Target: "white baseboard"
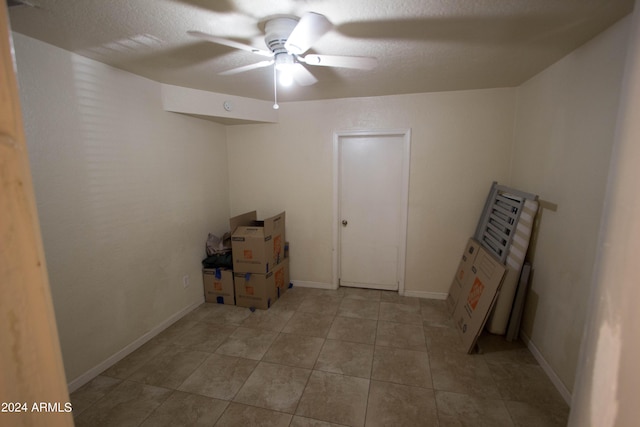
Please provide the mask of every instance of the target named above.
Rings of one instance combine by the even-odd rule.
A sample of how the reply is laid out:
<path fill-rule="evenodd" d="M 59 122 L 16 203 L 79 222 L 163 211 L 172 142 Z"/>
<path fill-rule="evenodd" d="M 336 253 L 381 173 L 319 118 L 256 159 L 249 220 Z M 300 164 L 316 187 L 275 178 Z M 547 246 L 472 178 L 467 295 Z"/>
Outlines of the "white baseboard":
<path fill-rule="evenodd" d="M 297 281 L 292 281 L 294 287 L 309 288 L 325 289 L 334 290 L 338 288 L 332 284 L 328 283 L 317 282 L 305 281 L 299 281 L 295 280 Z"/>
<path fill-rule="evenodd" d="M 404 296 L 410 297 L 414 297 L 427 299 L 446 300 L 448 294 L 446 293 L 435 292 L 415 291 L 404 291 Z M 334 285 L 329 283 L 318 282 L 304 281 L 292 281 L 294 287 L 308 288 L 325 289 L 334 290 L 338 288 Z"/>
<path fill-rule="evenodd" d="M 403 296 L 410 297 L 414 297 L 428 299 L 446 300 L 448 294 L 446 293 L 435 292 L 417 291 L 413 291 L 405 290 Z"/>
<path fill-rule="evenodd" d="M 204 302 L 204 295 L 201 300 L 183 309 L 171 316 L 149 331 L 122 349 L 105 360 L 76 378 L 68 384 L 69 394 L 75 391 L 107 369 L 115 364 L 140 347 L 181 318 L 199 306 Z"/>
<path fill-rule="evenodd" d="M 571 393 L 540 352 L 527 334 L 520 330 L 520 337 L 551 381 L 568 405 L 571 406 L 572 397 Z"/>

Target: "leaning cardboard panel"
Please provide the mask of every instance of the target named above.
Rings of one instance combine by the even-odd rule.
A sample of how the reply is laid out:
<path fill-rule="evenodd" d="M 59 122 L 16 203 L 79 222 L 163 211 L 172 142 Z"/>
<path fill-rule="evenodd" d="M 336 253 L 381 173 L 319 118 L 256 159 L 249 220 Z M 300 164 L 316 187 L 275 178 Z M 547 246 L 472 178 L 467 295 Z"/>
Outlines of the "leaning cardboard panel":
<path fill-rule="evenodd" d="M 232 244 L 233 266 L 235 272 L 248 272 L 252 273 L 265 274 L 273 270 L 277 264 L 281 263 L 284 259 L 285 243 L 285 211 L 275 216 L 268 218 L 263 221 L 253 221 L 253 225 L 247 226 L 241 225 L 236 228 L 232 235 Z"/>
<path fill-rule="evenodd" d="M 468 241 L 455 274 L 446 300 L 447 308 L 450 314 L 454 313 L 461 293 L 466 284 L 471 278 L 472 274 L 471 269 L 476 258 L 480 244 L 477 240 L 471 237 Z"/>
<path fill-rule="evenodd" d="M 231 305 L 235 305 L 235 294 L 233 278 L 233 271 L 225 268 L 218 268 L 214 269 L 203 269 L 203 282 L 205 297 L 205 301 L 215 303 Z"/>
<path fill-rule="evenodd" d="M 467 282 L 462 290 L 453 318 L 467 352 L 471 353 L 495 302 L 505 274 L 505 266 L 496 259 L 481 246 L 471 269 L 473 279 Z"/>

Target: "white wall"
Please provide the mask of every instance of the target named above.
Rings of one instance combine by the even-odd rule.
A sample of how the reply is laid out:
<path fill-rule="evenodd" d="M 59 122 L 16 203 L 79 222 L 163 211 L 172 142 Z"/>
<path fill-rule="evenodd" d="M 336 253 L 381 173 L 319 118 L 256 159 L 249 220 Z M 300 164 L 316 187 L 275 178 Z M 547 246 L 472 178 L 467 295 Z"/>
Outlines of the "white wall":
<path fill-rule="evenodd" d="M 534 275 L 523 320 L 523 329 L 568 390 L 572 390 L 584 327 L 597 241 L 618 107 L 629 23 L 627 18 L 553 65 L 518 88 L 516 121 L 510 182 L 513 186 L 539 195 L 542 200 L 558 207 L 543 210 L 533 261 Z"/>
<path fill-rule="evenodd" d="M 332 284 L 333 150 L 333 133 L 338 131 L 412 128 L 406 280 L 405 289 L 415 295 L 446 295 L 461 253 L 467 240 L 474 231 L 492 180 L 506 182 L 508 175 L 513 125 L 514 89 L 485 90 L 287 103 L 281 104 L 279 124 L 232 126 L 227 129 L 231 210 L 233 214 L 255 209 L 262 218 L 283 210 L 287 211 L 287 238 L 291 243 L 291 280 L 324 284 Z"/>
<path fill-rule="evenodd" d="M 214 123 L 162 111 L 159 83 L 118 70 L 14 33 L 20 92 L 30 159 L 56 316 L 67 377 L 71 382 L 184 309 L 203 300 L 200 260 L 204 257 L 204 244 L 208 232 L 221 233 L 226 230 L 229 216 L 225 127 Z M 190 275 L 191 286 L 183 290 L 182 276 Z"/>
<path fill-rule="evenodd" d="M 606 194 L 606 207 L 604 211 L 594 279 L 594 292 L 591 300 L 586 338 L 582 350 L 569 425 L 573 427 L 590 426 L 608 427 L 621 426 L 633 426 L 638 424 L 638 396 L 640 392 L 640 371 L 637 364 L 640 359 L 640 342 L 637 337 L 640 326 L 640 312 L 637 305 L 640 300 L 640 272 L 637 255 L 640 251 L 640 195 L 637 188 L 640 177 L 640 122 L 638 118 L 640 114 L 640 10 L 636 9 L 633 19 L 627 64 L 622 89 L 621 106 Z"/>

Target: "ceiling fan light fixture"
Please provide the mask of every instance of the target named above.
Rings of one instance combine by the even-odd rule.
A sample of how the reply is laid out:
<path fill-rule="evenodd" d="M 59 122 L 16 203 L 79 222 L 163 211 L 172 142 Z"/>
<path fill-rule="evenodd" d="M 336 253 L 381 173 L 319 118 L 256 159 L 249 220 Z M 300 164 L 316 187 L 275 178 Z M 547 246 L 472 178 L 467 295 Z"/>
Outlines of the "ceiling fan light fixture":
<path fill-rule="evenodd" d="M 282 71 L 291 69 L 295 63 L 294 56 L 288 53 L 277 53 L 275 56 L 275 66 L 277 70 Z"/>
<path fill-rule="evenodd" d="M 281 85 L 286 87 L 290 86 L 293 82 L 293 70 L 295 63 L 294 55 L 285 52 L 277 53 L 275 57 L 275 67 L 277 71 L 278 75 L 278 80 Z"/>
<path fill-rule="evenodd" d="M 278 72 L 279 76 L 278 80 L 280 84 L 281 85 L 285 87 L 291 86 L 293 82 L 293 76 L 291 72 L 291 70 L 279 70 Z"/>

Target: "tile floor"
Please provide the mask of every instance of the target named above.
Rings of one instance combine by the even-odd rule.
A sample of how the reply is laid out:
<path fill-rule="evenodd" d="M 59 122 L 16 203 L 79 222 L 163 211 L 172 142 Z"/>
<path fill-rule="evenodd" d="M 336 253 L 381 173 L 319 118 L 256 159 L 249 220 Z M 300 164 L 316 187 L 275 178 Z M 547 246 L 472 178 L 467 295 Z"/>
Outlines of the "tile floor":
<path fill-rule="evenodd" d="M 533 357 L 521 343 L 507 343 L 502 337 L 481 336 L 482 354 L 466 355 L 442 301 L 400 297 L 396 293 L 363 289 L 341 288 L 336 291 L 301 288 L 292 288 L 268 310 L 252 312 L 245 308 L 205 303 L 71 395 L 76 426 L 172 426 L 442 426 L 537 426 L 566 426 L 569 409 Z"/>

